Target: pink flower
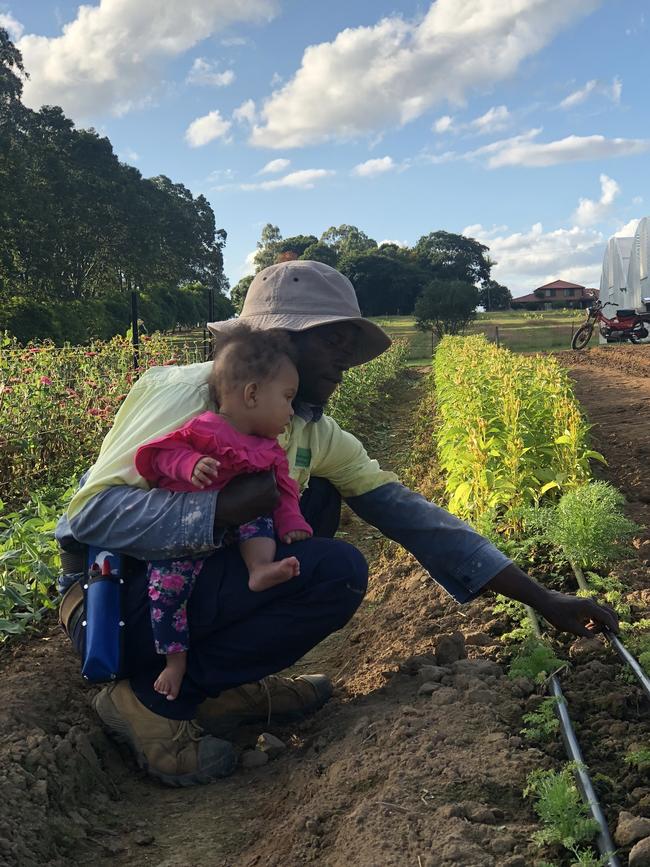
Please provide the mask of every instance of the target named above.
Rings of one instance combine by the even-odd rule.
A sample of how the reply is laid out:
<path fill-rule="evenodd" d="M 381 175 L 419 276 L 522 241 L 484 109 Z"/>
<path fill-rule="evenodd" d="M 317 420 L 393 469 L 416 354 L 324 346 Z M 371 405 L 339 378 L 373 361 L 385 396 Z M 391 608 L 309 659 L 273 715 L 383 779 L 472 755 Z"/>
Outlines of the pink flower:
<path fill-rule="evenodd" d="M 162 621 L 163 615 L 163 611 L 158 608 L 152 608 L 151 613 L 151 617 L 153 621 L 158 622 Z M 150 594 L 151 597 L 151 591 Z"/>
<path fill-rule="evenodd" d="M 177 632 L 185 632 L 187 629 L 187 618 L 186 609 L 183 605 L 173 616 L 173 625 Z"/>
<path fill-rule="evenodd" d="M 39 380 L 39 383 L 43 385 L 49 386 L 53 384 L 53 383 L 52 379 L 46 376 L 41 376 Z"/>
<path fill-rule="evenodd" d="M 186 651 L 186 647 L 182 644 L 177 642 L 172 642 L 167 645 L 166 649 L 166 653 L 170 654 L 182 652 Z"/>
<path fill-rule="evenodd" d="M 179 593 L 183 588 L 185 584 L 185 578 L 181 575 L 172 573 L 162 577 L 161 583 L 162 589 L 175 593 Z"/>
<path fill-rule="evenodd" d="M 148 592 L 149 598 L 154 601 L 158 600 L 160 597 L 160 591 L 156 588 L 152 586 L 150 586 Z"/>

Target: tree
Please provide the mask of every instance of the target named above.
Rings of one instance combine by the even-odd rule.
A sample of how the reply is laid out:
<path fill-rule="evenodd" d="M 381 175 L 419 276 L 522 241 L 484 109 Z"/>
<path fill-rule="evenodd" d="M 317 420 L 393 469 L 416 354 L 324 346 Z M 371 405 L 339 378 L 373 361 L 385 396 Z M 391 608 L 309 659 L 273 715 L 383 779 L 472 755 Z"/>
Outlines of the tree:
<path fill-rule="evenodd" d="M 427 285 L 415 304 L 415 314 L 417 327 L 424 331 L 431 331 L 441 338 L 446 334 L 458 334 L 475 318 L 478 301 L 478 290 L 470 283 L 452 280 L 434 280 Z"/>
<path fill-rule="evenodd" d="M 413 312 L 415 301 L 427 279 L 418 268 L 413 264 L 372 251 L 345 257 L 339 262 L 339 268 L 351 281 L 355 289 L 362 314 L 368 316 L 409 314 Z"/>
<path fill-rule="evenodd" d="M 275 263 L 279 244 L 282 239 L 282 235 L 278 227 L 268 222 L 262 229 L 260 240 L 257 243 L 257 250 L 253 260 L 257 272 Z"/>
<path fill-rule="evenodd" d="M 319 242 L 315 242 L 305 249 L 300 258 L 304 260 L 317 261 L 328 265 L 336 268 L 338 259 L 336 252 L 333 248 L 325 244 Z"/>
<path fill-rule="evenodd" d="M 249 288 L 251 283 L 254 278 L 254 275 L 246 275 L 241 279 L 231 291 L 230 297 L 235 313 L 239 315 L 240 314 Z"/>
<path fill-rule="evenodd" d="M 325 244 L 333 248 L 339 260 L 347 256 L 377 248 L 377 243 L 363 232 L 355 226 L 344 224 L 337 227 L 331 227 L 322 234 L 320 241 Z"/>
<path fill-rule="evenodd" d="M 297 235 L 278 242 L 276 255 L 289 252 L 296 254 L 296 258 L 301 258 L 306 249 L 317 243 L 317 238 L 312 235 Z"/>
<path fill-rule="evenodd" d="M 509 289 L 505 286 L 493 280 L 488 280 L 479 291 L 479 303 L 483 306 L 486 311 L 510 309 L 513 300 Z"/>
<path fill-rule="evenodd" d="M 493 264 L 487 255 L 489 248 L 473 239 L 444 231 L 436 231 L 420 238 L 412 250 L 419 262 L 428 271 L 431 279 L 448 279 L 473 284 L 485 284 L 490 278 L 490 270 Z"/>

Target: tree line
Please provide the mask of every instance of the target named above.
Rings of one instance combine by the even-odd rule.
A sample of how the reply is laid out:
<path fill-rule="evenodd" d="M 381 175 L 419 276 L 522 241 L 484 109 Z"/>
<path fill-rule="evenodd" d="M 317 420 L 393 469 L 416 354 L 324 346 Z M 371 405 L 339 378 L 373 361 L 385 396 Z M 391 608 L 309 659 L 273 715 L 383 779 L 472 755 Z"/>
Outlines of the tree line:
<path fill-rule="evenodd" d="M 43 338 L 81 342 L 126 331 L 129 324 L 131 289 L 139 292 L 139 313 L 149 330 L 195 325 L 208 317 L 208 293 L 212 294 L 216 318 L 227 318 L 233 313 L 222 265 L 226 231 L 217 228 L 213 210 L 204 195 L 193 196 L 189 189 L 163 175 L 145 179 L 137 169 L 119 161 L 109 140 L 92 129 L 77 129 L 58 106 L 44 106 L 38 111 L 29 110 L 21 101 L 23 81 L 27 76 L 20 53 L 0 27 L 0 330 L 7 329 L 21 340 Z"/>
<path fill-rule="evenodd" d="M 126 331 L 129 324 L 131 290 L 139 291 L 139 314 L 149 330 L 193 326 L 206 320 L 210 295 L 217 320 L 238 313 L 253 276 L 244 277 L 227 296 L 229 285 L 222 268 L 226 231 L 217 227 L 214 213 L 207 199 L 163 175 L 147 179 L 135 168 L 120 161 L 109 140 L 92 129 L 77 129 L 58 106 L 44 106 L 38 111 L 29 110 L 21 101 L 23 82 L 28 76 L 19 51 L 0 27 L 0 331 L 7 329 L 22 342 L 34 338 L 84 342 Z M 254 260 L 256 271 L 284 258 L 316 259 L 339 269 L 354 285 L 362 313 L 368 316 L 415 314 L 421 326 L 454 331 L 463 328 L 479 304 L 490 310 L 508 308 L 512 299 L 509 290 L 490 278 L 493 264 L 487 247 L 474 239 L 441 230 L 422 236 L 413 247 L 377 242 L 354 225 L 331 226 L 318 237 L 304 234 L 284 239 L 278 227 L 270 223 L 263 228 Z"/>
<path fill-rule="evenodd" d="M 292 258 L 320 261 L 338 269 L 348 277 L 354 286 L 362 313 L 367 316 L 414 315 L 424 327 L 438 329 L 436 323 L 445 321 L 443 330 L 455 332 L 463 328 L 479 304 L 487 310 L 508 309 L 512 300 L 509 289 L 490 278 L 493 262 L 489 256 L 489 248 L 474 239 L 440 230 L 422 236 L 412 248 L 388 242 L 379 244 L 356 226 L 344 225 L 329 228 L 318 238 L 313 235 L 300 235 L 283 238 L 279 228 L 270 223 L 263 227 L 254 260 L 256 273 L 273 263 Z M 240 310 L 253 277 L 247 274 L 232 290 L 231 297 L 236 310 Z"/>

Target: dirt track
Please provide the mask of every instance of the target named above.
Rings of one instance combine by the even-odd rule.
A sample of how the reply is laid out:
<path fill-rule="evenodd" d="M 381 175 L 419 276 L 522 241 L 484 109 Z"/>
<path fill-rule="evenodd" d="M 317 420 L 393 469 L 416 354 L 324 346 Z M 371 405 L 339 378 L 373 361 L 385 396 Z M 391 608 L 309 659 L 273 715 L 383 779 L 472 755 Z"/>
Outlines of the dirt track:
<path fill-rule="evenodd" d="M 290 746 L 284 756 L 260 770 L 242 771 L 218 785 L 183 791 L 167 790 L 148 780 L 101 733 L 88 709 L 89 692 L 80 685 L 75 658 L 57 631 L 4 653 L 0 686 L 0 864 L 21 866 L 78 864 L 239 867 L 317 864 L 326 867 L 452 867 L 527 867 L 542 859 L 529 839 L 537 824 L 521 793 L 527 773 L 535 767 L 552 767 L 563 757 L 559 746 L 532 750 L 519 736 L 522 715 L 539 701 L 528 682 L 515 683 L 502 676 L 500 635 L 506 626 L 482 599 L 462 608 L 442 594 L 418 565 L 391 546 L 376 562 L 369 597 L 350 627 L 314 651 L 303 670 L 326 670 L 337 682 L 337 695 L 321 713 L 300 727 L 273 730 Z M 650 445 L 644 414 L 650 404 L 649 354 L 644 347 L 633 347 L 634 377 L 619 368 L 629 366 L 623 347 L 562 356 L 573 364 L 577 391 L 594 425 L 594 445 L 610 459 L 604 474 L 625 491 L 633 518 L 650 527 L 650 504 L 642 476 Z M 649 742 L 648 708 L 634 685 L 619 680 L 616 660 L 604 650 L 578 660 L 565 685 L 592 768 L 611 780 L 601 784 L 604 804 L 613 825 L 621 808 L 650 817 L 650 791 L 641 777 L 622 763 L 631 742 Z M 650 543 L 647 530 L 637 539 L 638 555 L 623 575 L 637 616 L 648 616 Z M 398 415 L 388 406 L 382 458 L 387 465 L 395 458 L 394 442 L 406 451 L 413 425 L 406 405 Z M 422 666 L 438 661 L 447 669 L 432 695 L 418 695 Z M 376 534 L 353 519 L 343 528 L 373 556 L 377 554 Z M 463 632 L 470 661 L 451 661 L 464 651 L 441 636 Z M 242 732 L 242 744 L 253 741 L 259 731 Z M 411 408 L 418 386 L 411 384 Z"/>

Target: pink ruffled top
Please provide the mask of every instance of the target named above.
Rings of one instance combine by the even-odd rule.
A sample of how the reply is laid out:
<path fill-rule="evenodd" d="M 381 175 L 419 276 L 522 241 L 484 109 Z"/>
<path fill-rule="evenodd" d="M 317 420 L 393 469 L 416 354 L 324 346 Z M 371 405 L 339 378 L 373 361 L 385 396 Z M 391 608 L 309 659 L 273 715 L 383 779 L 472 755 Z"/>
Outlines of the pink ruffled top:
<path fill-rule="evenodd" d="M 312 535 L 312 529 L 302 516 L 299 505 L 299 487 L 290 477 L 286 454 L 276 440 L 240 433 L 221 416 L 208 411 L 190 420 L 177 430 L 152 440 L 139 448 L 135 458 L 136 469 L 151 485 L 174 491 L 193 492 L 199 490 L 190 480 L 198 459 L 208 456 L 220 462 L 218 477 L 203 490 L 221 489 L 235 477 L 247 473 L 274 470 L 280 497 L 279 503 L 272 515 L 277 535 L 282 539 L 289 531 L 303 531 Z"/>

